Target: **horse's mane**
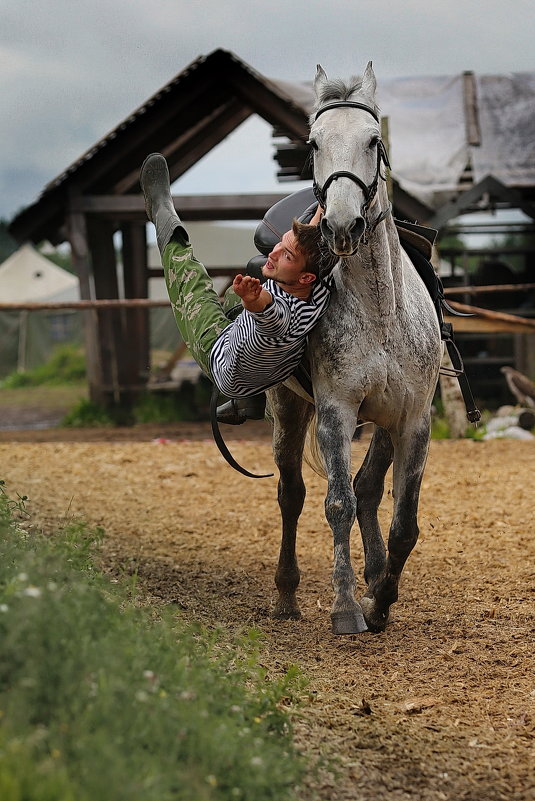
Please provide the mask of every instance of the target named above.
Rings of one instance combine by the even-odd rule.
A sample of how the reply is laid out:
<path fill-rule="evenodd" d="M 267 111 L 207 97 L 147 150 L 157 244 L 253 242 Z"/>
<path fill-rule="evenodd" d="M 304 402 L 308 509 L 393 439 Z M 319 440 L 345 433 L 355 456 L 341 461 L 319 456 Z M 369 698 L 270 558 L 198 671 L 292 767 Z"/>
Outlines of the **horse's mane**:
<path fill-rule="evenodd" d="M 347 83 L 340 79 L 331 79 L 322 85 L 316 98 L 314 109 L 316 111 L 325 104 L 339 100 L 351 100 L 362 91 L 362 78 L 357 76 L 352 76 Z M 373 102 L 373 107 L 376 112 L 380 112 L 378 106 Z"/>

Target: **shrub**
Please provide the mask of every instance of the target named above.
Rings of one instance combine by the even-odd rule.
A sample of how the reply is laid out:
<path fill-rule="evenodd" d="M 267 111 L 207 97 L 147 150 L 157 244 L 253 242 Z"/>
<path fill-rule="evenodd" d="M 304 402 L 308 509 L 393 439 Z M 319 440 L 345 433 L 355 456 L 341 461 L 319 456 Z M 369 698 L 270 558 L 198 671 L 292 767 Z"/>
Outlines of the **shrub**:
<path fill-rule="evenodd" d="M 14 519 L 25 515 L 25 499 L 9 500 L 0 484 L 0 777 L 1 801 L 93 801 L 99 799 L 138 801 L 206 801 L 290 799 L 305 766 L 293 749 L 287 709 L 300 685 L 294 669 L 277 681 L 269 681 L 257 662 L 257 633 L 234 639 L 184 624 L 170 608 L 139 609 L 121 585 L 114 585 L 94 567 L 94 554 L 103 535 L 75 522 L 48 539 Z"/>
<path fill-rule="evenodd" d="M 64 345 L 57 348 L 48 362 L 33 369 L 23 372 L 15 372 L 6 377 L 2 382 L 2 388 L 11 389 L 27 386 L 54 385 L 85 381 L 86 375 L 85 356 L 81 350 L 71 345 Z"/>
<path fill-rule="evenodd" d="M 61 422 L 61 425 L 67 427 L 99 427 L 112 426 L 116 425 L 116 421 L 111 413 L 102 406 L 88 399 L 80 399 L 75 405 L 64 417 Z"/>

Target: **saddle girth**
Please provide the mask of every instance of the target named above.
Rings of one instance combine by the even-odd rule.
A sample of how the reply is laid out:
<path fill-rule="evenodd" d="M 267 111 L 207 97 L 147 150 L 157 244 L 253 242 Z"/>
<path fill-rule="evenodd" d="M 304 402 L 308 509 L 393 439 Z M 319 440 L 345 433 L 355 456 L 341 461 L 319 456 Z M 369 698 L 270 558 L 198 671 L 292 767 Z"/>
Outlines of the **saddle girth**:
<path fill-rule="evenodd" d="M 464 368 L 463 361 L 454 339 L 452 324 L 444 322 L 443 313 L 443 308 L 450 314 L 458 316 L 473 316 L 455 311 L 447 302 L 444 295 L 442 282 L 429 261 L 422 252 L 404 239 L 402 245 L 429 292 L 435 308 L 440 328 L 441 338 L 445 343 L 453 368 L 441 368 L 442 374 L 457 378 L 466 408 L 468 422 L 477 423 L 481 418 L 481 413 L 476 407 L 472 392 Z"/>

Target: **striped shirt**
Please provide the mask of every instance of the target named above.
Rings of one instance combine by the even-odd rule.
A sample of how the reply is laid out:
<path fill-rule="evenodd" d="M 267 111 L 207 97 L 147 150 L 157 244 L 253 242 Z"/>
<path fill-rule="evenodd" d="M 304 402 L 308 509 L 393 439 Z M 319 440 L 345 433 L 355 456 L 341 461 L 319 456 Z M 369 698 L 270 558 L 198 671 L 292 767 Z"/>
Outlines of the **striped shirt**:
<path fill-rule="evenodd" d="M 307 336 L 328 307 L 332 285 L 332 277 L 315 284 L 309 299 L 305 301 L 290 294 L 269 279 L 264 283 L 264 287 L 271 295 L 274 301 L 261 312 L 253 313 L 244 309 L 233 323 L 227 326 L 214 344 L 210 356 L 210 365 L 214 381 L 221 393 L 231 398 L 247 397 L 261 392 L 287 379 L 294 373 L 304 354 Z"/>

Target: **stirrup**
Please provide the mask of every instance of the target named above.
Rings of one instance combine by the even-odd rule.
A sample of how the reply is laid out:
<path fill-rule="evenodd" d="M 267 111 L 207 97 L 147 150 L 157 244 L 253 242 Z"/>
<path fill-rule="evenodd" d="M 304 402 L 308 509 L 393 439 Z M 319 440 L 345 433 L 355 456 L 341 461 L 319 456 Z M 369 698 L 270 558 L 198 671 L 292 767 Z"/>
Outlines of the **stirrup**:
<path fill-rule="evenodd" d="M 216 415 L 218 423 L 223 423 L 231 425 L 240 425 L 244 423 L 249 419 L 256 420 L 263 420 L 265 415 L 266 399 L 265 392 L 258 395 L 241 399 L 232 399 L 225 403 L 217 407 Z"/>

